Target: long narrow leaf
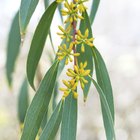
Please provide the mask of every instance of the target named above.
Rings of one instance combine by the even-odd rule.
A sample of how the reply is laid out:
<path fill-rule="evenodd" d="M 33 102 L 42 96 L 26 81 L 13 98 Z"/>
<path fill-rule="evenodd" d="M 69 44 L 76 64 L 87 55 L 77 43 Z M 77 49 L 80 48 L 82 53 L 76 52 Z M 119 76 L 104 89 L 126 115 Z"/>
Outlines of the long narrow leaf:
<path fill-rule="evenodd" d="M 93 73 L 93 63 L 92 54 L 91 47 L 85 44 L 84 47 L 85 45 L 85 50 L 84 54 L 81 50 L 81 45 L 78 45 L 77 48 L 77 53 L 78 51 L 81 55 L 77 57 L 78 62 L 79 66 L 81 62 L 85 63 L 83 62 L 87 61 L 87 67 L 85 68 L 90 69 L 90 75 L 94 74 Z M 83 14 L 84 19 L 82 20 L 81 21 L 80 26 L 80 30 L 82 34 L 84 34 L 87 28 L 89 31 L 89 38 L 93 37 L 92 36 L 92 32 L 89 19 L 87 12 L 85 11 Z M 85 101 L 88 95 L 89 90 L 91 83 L 91 79 L 88 77 L 86 77 L 86 80 L 88 80 L 88 84 L 85 85 L 84 92 L 84 99 Z"/>
<path fill-rule="evenodd" d="M 58 61 L 56 61 L 51 67 L 46 74 L 43 79 L 35 95 L 27 112 L 27 114 L 25 118 L 25 124 L 21 138 L 21 140 L 35 140 L 35 138 L 37 134 L 39 129 L 45 113 L 50 101 L 53 89 L 55 84 L 56 78 L 58 67 Z"/>
<path fill-rule="evenodd" d="M 91 25 L 92 25 L 96 15 L 100 1 L 101 0 L 92 0 L 92 5 L 90 15 L 90 19 Z"/>
<path fill-rule="evenodd" d="M 47 35 L 48 35 L 50 28 L 50 27 L 53 17 L 55 11 L 57 6 L 57 3 L 54 1 L 46 10 L 41 19 L 37 27 L 34 35 L 32 41 L 28 56 L 27 63 L 27 75 L 29 82 L 33 89 L 34 88 L 35 90 L 34 83 L 34 78 L 36 70 L 38 64 L 43 50 Z"/>
<path fill-rule="evenodd" d="M 46 125 L 40 137 L 40 140 L 51 140 L 55 138 L 53 137 L 55 137 L 57 132 L 62 119 L 63 104 L 63 101 L 60 101 L 58 105 L 54 111 L 50 119 Z"/>
<path fill-rule="evenodd" d="M 19 23 L 18 16 L 19 18 L 19 11 L 15 16 L 12 23 L 9 34 L 8 42 L 7 46 L 7 50 L 6 65 L 6 74 L 9 86 L 13 85 L 12 84 L 12 73 L 13 75 L 16 60 L 19 53 L 21 40 L 20 34 Z"/>
<path fill-rule="evenodd" d="M 19 15 L 20 27 L 21 34 L 24 34 L 28 24 L 34 12 L 39 1 L 40 0 L 21 0 L 20 10 L 19 14 L 20 13 Z"/>
<path fill-rule="evenodd" d="M 25 117 L 27 110 L 27 109 L 29 105 L 29 98 L 28 87 L 28 83 L 26 77 L 22 84 L 19 94 L 18 101 L 18 117 L 21 124 L 25 123 L 24 122 Z"/>
<path fill-rule="evenodd" d="M 113 140 L 113 138 L 116 139 L 115 136 L 114 124 L 111 112 L 106 98 L 104 93 L 103 92 L 101 88 L 96 82 L 93 78 L 92 81 L 96 88 L 100 96 L 101 103 L 102 109 L 105 113 L 106 111 L 107 116 L 103 116 L 103 118 L 106 122 L 107 120 L 107 126 L 104 128 L 108 130 L 105 131 L 109 131 L 111 132 L 106 134 L 107 136 L 107 140 Z M 110 137 L 111 134 L 112 137 Z"/>
<path fill-rule="evenodd" d="M 113 120 L 114 122 L 114 104 L 113 97 L 112 88 L 109 76 L 107 70 L 107 69 L 105 65 L 104 61 L 101 55 L 98 50 L 94 47 L 93 46 L 92 51 L 95 63 L 96 74 L 97 80 L 98 83 L 101 88 L 102 89 L 107 101 L 112 115 Z M 104 123 L 106 132 L 106 135 L 110 138 L 112 138 L 112 136 L 109 129 L 108 128 L 108 124 L 109 120 L 108 120 L 104 119 Z M 107 118 L 108 119 L 107 116 L 106 112 L 103 110 L 105 110 L 103 104 L 102 107 L 103 118 Z M 110 133 L 110 137 L 109 135 Z M 101 103 L 102 105 L 102 102 Z"/>
<path fill-rule="evenodd" d="M 62 7 L 63 9 L 61 2 L 58 6 L 58 10 L 61 20 L 62 24 L 63 22 L 63 17 L 61 13 Z"/>
<path fill-rule="evenodd" d="M 76 140 L 77 123 L 77 99 L 74 98 L 72 94 L 70 94 L 65 100 L 64 104 L 64 108 L 62 120 L 61 131 L 61 138 L 59 139 L 64 140 Z"/>
<path fill-rule="evenodd" d="M 49 4 L 49 0 L 44 0 L 44 3 L 45 9 L 48 8 Z"/>

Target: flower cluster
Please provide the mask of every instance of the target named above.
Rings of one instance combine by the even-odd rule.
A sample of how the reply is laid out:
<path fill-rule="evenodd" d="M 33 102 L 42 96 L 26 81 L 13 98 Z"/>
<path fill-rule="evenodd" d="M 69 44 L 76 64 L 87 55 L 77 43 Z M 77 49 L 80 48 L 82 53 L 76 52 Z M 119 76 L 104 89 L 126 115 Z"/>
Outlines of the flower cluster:
<path fill-rule="evenodd" d="M 58 53 L 57 51 L 58 60 L 63 60 L 65 57 L 65 64 L 67 65 L 69 61 L 71 62 L 74 60 L 70 57 L 72 56 L 76 56 L 76 57 L 80 55 L 79 53 L 72 53 L 73 45 L 73 43 L 70 43 L 69 48 L 67 48 L 66 44 L 62 44 L 64 45 L 58 47 L 59 49 Z"/>
<path fill-rule="evenodd" d="M 89 31 L 90 30 L 86 29 L 83 35 L 81 32 L 81 31 L 76 29 L 76 24 L 78 20 L 82 20 L 84 19 L 83 14 L 87 8 L 85 7 L 84 2 L 89 1 L 87 0 L 75 0 L 72 2 L 68 2 L 68 0 L 56 0 L 58 4 L 59 3 L 63 3 L 64 1 L 64 9 L 61 9 L 61 12 L 62 16 L 66 17 L 64 24 L 66 24 L 66 28 L 59 26 L 58 27 L 60 31 L 60 32 L 57 33 L 63 41 L 63 43 L 59 46 L 58 47 L 57 58 L 59 61 L 64 60 L 66 65 L 70 62 L 72 62 L 74 57 L 74 65 L 73 69 L 68 69 L 66 73 L 70 80 L 66 81 L 67 80 L 63 80 L 63 84 L 65 85 L 65 88 L 60 88 L 60 90 L 64 92 L 63 97 L 61 98 L 65 99 L 70 93 L 73 93 L 74 98 L 77 98 L 78 96 L 77 91 L 76 93 L 78 83 L 79 83 L 83 91 L 85 87 L 85 86 L 88 82 L 86 79 L 86 77 L 90 74 L 90 70 L 85 68 L 87 67 L 87 62 L 78 64 L 77 57 L 81 54 L 76 52 L 76 47 L 81 47 L 81 51 L 84 52 L 85 52 L 85 46 L 87 45 L 91 47 L 93 46 L 93 43 L 92 43 L 94 39 L 89 37 Z"/>
<path fill-rule="evenodd" d="M 80 82 L 81 88 L 84 89 L 86 83 L 87 85 L 88 81 L 84 78 L 90 74 L 90 70 L 87 70 L 85 69 L 87 65 L 87 62 L 83 63 L 80 63 L 80 66 L 76 65 L 74 65 L 74 70 L 72 69 L 68 69 L 67 73 L 66 73 L 70 78 L 71 76 L 71 80 L 65 81 L 64 79 L 63 82 L 66 87 L 67 88 L 60 88 L 60 90 L 64 92 L 63 98 L 67 97 L 72 91 L 73 94 L 75 99 L 76 97 L 77 99 L 78 95 L 76 91 L 75 91 L 79 82 Z"/>
<path fill-rule="evenodd" d="M 75 43 L 77 44 L 81 44 L 81 51 L 84 52 L 85 52 L 85 46 L 84 45 L 86 44 L 91 47 L 93 46 L 93 43 L 92 43 L 94 39 L 95 38 L 88 38 L 89 34 L 89 30 L 87 28 L 84 35 L 83 36 L 80 30 L 77 31 L 77 37 Z"/>

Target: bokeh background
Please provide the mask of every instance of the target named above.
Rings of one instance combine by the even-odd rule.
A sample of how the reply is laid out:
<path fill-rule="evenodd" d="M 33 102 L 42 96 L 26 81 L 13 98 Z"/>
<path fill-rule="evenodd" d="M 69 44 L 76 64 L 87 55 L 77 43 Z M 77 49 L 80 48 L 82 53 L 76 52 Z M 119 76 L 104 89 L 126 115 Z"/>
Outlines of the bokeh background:
<path fill-rule="evenodd" d="M 110 76 L 112 83 L 114 94 L 116 117 L 115 128 L 116 130 L 117 140 L 140 140 L 140 108 L 139 110 L 140 102 L 140 34 L 140 0 L 101 0 L 99 8 L 96 16 L 95 21 L 92 27 L 95 39 L 94 43 L 101 53 L 105 60 Z M 23 45 L 20 52 L 16 65 L 15 73 L 13 74 L 14 80 L 12 89 L 8 88 L 5 72 L 6 50 L 9 29 L 13 18 L 20 5 L 20 0 L 1 0 L 0 3 L 0 140 L 19 140 L 19 126 L 17 118 L 17 101 L 19 89 L 22 81 L 25 75 L 25 68 L 27 53 L 29 49 L 29 45 L 34 31 L 37 24 L 44 10 L 43 1 L 40 1 L 28 27 L 27 34 Z M 80 94 L 79 105 L 78 133 L 77 140 L 105 140 L 105 135 L 103 127 L 102 117 L 100 108 L 100 104 L 98 95 L 93 86 L 91 88 L 87 103 L 83 103 L 81 95 Z M 57 30 L 58 31 L 56 23 L 61 24 L 59 20 L 59 15 L 56 14 L 53 23 L 52 27 L 52 32 L 55 46 L 59 45 L 60 41 L 56 35 Z M 48 58 L 46 55 L 42 61 L 43 65 L 42 69 L 46 71 L 46 66 Z"/>

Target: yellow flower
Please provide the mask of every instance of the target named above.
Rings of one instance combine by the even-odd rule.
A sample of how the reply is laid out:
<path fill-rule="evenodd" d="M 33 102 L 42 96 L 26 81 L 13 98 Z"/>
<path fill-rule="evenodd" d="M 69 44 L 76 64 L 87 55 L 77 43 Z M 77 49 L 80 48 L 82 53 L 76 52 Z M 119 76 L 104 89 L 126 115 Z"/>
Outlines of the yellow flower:
<path fill-rule="evenodd" d="M 72 2 L 70 4 L 66 1 L 64 4 L 64 5 L 66 9 L 67 10 L 62 9 L 61 11 L 63 16 L 68 16 L 68 17 L 65 21 L 65 23 L 69 22 L 72 23 L 73 21 L 77 21 L 78 18 L 83 19 L 84 19 L 81 15 L 80 16 L 78 12 L 79 10 L 77 6 L 75 6 L 77 5 Z"/>
<path fill-rule="evenodd" d="M 60 35 L 61 39 L 65 39 L 66 37 L 66 41 L 69 42 L 70 40 L 71 38 L 72 40 L 72 36 L 70 34 L 71 28 L 72 30 L 71 26 L 68 26 L 66 30 L 64 29 L 60 26 L 58 26 L 62 33 L 58 33 L 56 34 Z"/>
<path fill-rule="evenodd" d="M 80 81 L 81 88 L 84 89 L 85 84 L 86 84 L 89 82 L 84 78 L 90 74 L 90 70 L 88 69 L 89 70 L 85 70 L 86 66 L 87 66 L 87 62 L 84 63 L 80 63 L 80 66 L 76 65 L 74 66 L 74 70 L 70 69 L 69 68 L 67 73 L 66 73 L 68 76 L 73 78 L 76 82 Z"/>
<path fill-rule="evenodd" d="M 78 4 L 78 8 L 80 13 L 85 12 L 85 11 L 87 8 L 83 3 L 89 0 L 76 0 Z"/>
<path fill-rule="evenodd" d="M 56 0 L 57 3 L 61 3 L 65 0 Z"/>
<path fill-rule="evenodd" d="M 69 61 L 72 62 L 74 60 L 70 57 L 73 56 L 78 56 L 81 54 L 77 53 L 71 53 L 73 48 L 73 43 L 70 43 L 69 48 L 67 48 L 66 44 L 62 44 L 64 45 L 57 47 L 59 48 L 59 52 L 57 53 L 58 59 L 59 60 L 61 61 L 62 60 L 65 58 L 66 58 L 65 63 L 67 65 Z"/>
<path fill-rule="evenodd" d="M 86 44 L 91 47 L 93 46 L 93 42 L 94 38 L 88 38 L 89 34 L 89 30 L 87 28 L 84 35 L 83 36 L 80 30 L 77 31 L 77 35 L 76 39 L 75 44 L 81 44 L 81 51 L 84 52 L 85 50 L 84 45 Z"/>
<path fill-rule="evenodd" d="M 63 84 L 67 87 L 65 88 L 60 88 L 60 90 L 64 92 L 62 99 L 64 99 L 72 92 L 74 96 L 74 98 L 76 98 L 77 100 L 78 95 L 76 91 L 75 91 L 78 83 L 73 79 L 68 81 L 64 80 L 63 79 Z"/>

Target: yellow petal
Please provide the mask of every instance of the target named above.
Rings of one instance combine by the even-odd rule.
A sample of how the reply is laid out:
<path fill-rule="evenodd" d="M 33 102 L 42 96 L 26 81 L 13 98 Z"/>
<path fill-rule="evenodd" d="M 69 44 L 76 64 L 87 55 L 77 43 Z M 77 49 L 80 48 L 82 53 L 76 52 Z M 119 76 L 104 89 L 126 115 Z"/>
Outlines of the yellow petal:
<path fill-rule="evenodd" d="M 90 70 L 85 70 L 83 74 L 82 72 L 82 76 L 88 76 L 90 72 Z"/>
<path fill-rule="evenodd" d="M 85 53 L 83 52 L 85 52 L 85 48 L 83 44 L 82 44 L 81 48 L 81 52 Z"/>
<path fill-rule="evenodd" d="M 73 95 L 76 100 L 78 97 L 78 93 L 76 92 L 74 92 Z"/>

